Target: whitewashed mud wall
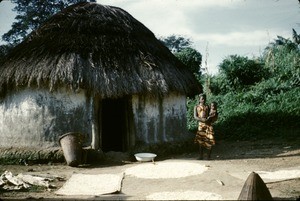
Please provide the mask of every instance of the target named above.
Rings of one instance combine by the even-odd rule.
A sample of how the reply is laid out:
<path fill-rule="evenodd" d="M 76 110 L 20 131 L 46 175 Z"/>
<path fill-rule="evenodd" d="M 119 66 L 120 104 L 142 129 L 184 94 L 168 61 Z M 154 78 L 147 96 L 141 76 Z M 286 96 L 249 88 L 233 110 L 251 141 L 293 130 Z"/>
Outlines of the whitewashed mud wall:
<path fill-rule="evenodd" d="M 149 144 L 153 143 L 166 142 L 178 141 L 183 139 L 188 138 L 186 124 L 187 126 L 186 111 L 186 97 L 181 95 L 172 94 L 162 99 L 150 97 L 134 96 L 132 98 L 132 103 L 136 136 L 136 142 Z"/>
<path fill-rule="evenodd" d="M 89 111 L 89 105 L 83 92 L 76 94 L 72 92 L 68 92 L 62 89 L 58 92 L 52 93 L 46 90 L 37 89 L 35 90 L 26 89 L 9 94 L 0 100 L 0 147 L 48 147 L 59 146 L 58 140 L 59 136 L 67 132 L 81 132 L 86 133 L 90 132 Z"/>

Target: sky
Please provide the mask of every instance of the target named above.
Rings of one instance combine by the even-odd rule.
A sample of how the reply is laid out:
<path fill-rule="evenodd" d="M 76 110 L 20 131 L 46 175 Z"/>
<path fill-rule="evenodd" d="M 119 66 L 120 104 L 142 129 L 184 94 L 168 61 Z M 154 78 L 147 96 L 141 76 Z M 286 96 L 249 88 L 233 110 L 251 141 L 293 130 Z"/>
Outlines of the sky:
<path fill-rule="evenodd" d="M 282 36 L 286 38 L 292 38 L 292 31 L 293 27 L 300 35 L 300 5 L 298 0 L 97 0 L 97 3 L 119 7 L 125 10 L 142 23 L 154 33 L 157 38 L 173 35 L 178 35 L 189 39 L 193 42 L 192 46 L 202 54 L 203 60 L 202 66 L 207 67 L 209 75 L 218 73 L 218 66 L 227 56 L 236 54 L 241 56 L 245 56 L 251 59 L 261 55 L 264 49 L 269 42 L 273 42 L 278 36 Z M 15 6 L 7 0 L 0 2 L 0 37 L 9 30 L 14 20 L 15 14 L 10 10 Z"/>

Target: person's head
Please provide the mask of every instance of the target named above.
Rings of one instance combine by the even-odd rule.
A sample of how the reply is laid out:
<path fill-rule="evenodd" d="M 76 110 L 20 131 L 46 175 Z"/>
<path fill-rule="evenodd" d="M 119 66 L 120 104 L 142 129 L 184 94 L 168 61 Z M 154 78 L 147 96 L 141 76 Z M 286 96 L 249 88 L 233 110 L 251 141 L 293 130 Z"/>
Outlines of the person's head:
<path fill-rule="evenodd" d="M 206 95 L 204 94 L 200 94 L 199 97 L 199 103 L 201 103 L 205 104 L 206 102 Z"/>
<path fill-rule="evenodd" d="M 211 102 L 210 107 L 212 110 L 217 110 L 217 103 L 215 102 Z"/>

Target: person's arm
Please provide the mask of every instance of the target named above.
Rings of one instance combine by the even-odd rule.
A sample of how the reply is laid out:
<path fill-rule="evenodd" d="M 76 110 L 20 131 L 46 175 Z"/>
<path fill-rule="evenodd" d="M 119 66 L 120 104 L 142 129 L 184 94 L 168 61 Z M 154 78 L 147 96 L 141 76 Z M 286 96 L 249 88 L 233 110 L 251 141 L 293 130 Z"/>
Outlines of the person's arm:
<path fill-rule="evenodd" d="M 218 113 L 216 112 L 214 113 L 213 114 L 209 116 L 207 120 L 208 120 L 208 123 L 212 123 L 211 124 L 217 121 L 218 117 Z"/>

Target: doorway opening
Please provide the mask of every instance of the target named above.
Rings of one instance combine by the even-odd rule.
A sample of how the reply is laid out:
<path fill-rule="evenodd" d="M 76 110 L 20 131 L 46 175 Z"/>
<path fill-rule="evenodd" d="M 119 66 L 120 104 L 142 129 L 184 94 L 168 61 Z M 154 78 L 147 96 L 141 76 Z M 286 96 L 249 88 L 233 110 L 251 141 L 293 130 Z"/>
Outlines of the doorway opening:
<path fill-rule="evenodd" d="M 109 151 L 118 151 L 122 152 L 126 151 L 127 147 L 127 141 L 126 143 L 127 135 L 127 120 L 126 115 L 127 117 L 126 106 L 126 99 L 102 99 L 101 119 L 101 129 L 102 151 L 106 152 Z"/>

